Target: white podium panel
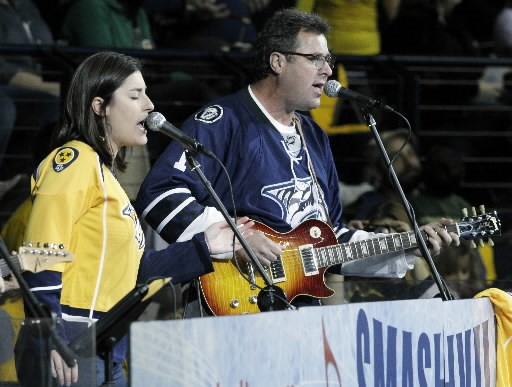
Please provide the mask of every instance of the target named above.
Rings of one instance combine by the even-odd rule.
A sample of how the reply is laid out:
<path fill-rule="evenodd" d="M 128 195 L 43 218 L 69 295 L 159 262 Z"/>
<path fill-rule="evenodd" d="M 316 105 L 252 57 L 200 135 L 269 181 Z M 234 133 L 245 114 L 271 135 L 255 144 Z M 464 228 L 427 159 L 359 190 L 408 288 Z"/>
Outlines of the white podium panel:
<path fill-rule="evenodd" d="M 444 302 L 439 299 L 363 303 L 303 308 L 297 311 L 268 312 L 248 315 L 200 318 L 184 320 L 139 322 L 130 325 L 130 379 L 132 387 L 147 386 L 277 387 L 318 386 L 442 386 L 464 387 L 473 386 L 491 387 L 495 385 L 496 364 L 494 315 L 492 306 L 487 298 Z"/>

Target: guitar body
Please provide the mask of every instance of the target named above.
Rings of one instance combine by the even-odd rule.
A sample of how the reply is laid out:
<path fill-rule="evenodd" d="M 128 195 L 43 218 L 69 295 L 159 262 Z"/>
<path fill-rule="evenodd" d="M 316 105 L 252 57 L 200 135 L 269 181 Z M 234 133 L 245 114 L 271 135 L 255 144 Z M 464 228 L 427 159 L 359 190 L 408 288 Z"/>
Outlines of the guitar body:
<path fill-rule="evenodd" d="M 309 220 L 302 223 L 288 233 L 278 233 L 269 227 L 257 222 L 253 228 L 265 234 L 268 238 L 285 247 L 285 251 L 281 255 L 281 260 L 284 276 L 275 275 L 271 268 L 267 269 L 270 278 L 274 281 L 274 285 L 282 289 L 290 302 L 299 295 L 306 295 L 318 298 L 327 298 L 335 293 L 325 285 L 324 274 L 327 267 L 319 268 L 317 273 L 306 275 L 300 255 L 299 247 L 305 245 L 311 245 L 315 248 L 336 245 L 337 241 L 335 234 L 329 226 L 320 220 Z M 248 282 L 247 265 L 242 259 L 238 259 L 238 263 L 243 271 L 243 276 L 238 269 L 236 257 L 229 260 L 213 260 L 214 272 L 201 276 L 199 280 L 203 296 L 211 312 L 216 315 L 232 315 L 261 312 L 256 301 L 261 288 L 268 286 L 255 267 L 253 277 L 257 287 Z"/>

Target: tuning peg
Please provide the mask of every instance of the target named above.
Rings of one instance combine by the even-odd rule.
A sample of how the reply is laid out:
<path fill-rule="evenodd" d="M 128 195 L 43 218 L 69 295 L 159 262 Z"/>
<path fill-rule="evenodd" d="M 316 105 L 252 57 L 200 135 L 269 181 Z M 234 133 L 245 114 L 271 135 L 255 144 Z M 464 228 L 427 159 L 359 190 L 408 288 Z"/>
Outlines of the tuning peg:
<path fill-rule="evenodd" d="M 467 208 L 463 208 L 462 211 L 463 216 L 466 217 L 468 216 L 468 212 Z"/>
<path fill-rule="evenodd" d="M 483 240 L 481 239 L 480 238 L 479 243 L 480 247 L 484 247 L 484 245 L 485 245 Z"/>
<path fill-rule="evenodd" d="M 494 245 L 494 244 L 493 240 L 489 238 L 487 242 L 489 246 L 493 247 Z"/>
<path fill-rule="evenodd" d="M 485 206 L 482 204 L 479 206 L 480 212 L 482 215 L 485 214 Z"/>
<path fill-rule="evenodd" d="M 475 216 L 477 215 L 476 209 L 473 205 L 472 210 L 472 215 Z"/>
<path fill-rule="evenodd" d="M 474 241 L 472 239 L 470 242 L 470 248 L 476 248 L 477 247 Z"/>

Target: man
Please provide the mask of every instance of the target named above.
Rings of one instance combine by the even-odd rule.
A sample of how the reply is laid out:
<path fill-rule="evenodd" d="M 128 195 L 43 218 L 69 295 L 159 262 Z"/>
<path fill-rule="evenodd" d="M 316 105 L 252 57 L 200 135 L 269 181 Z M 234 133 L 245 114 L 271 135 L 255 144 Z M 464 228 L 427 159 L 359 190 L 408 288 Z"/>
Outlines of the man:
<path fill-rule="evenodd" d="M 341 221 L 342 210 L 339 198 L 338 178 L 327 137 L 321 128 L 308 117 L 297 112 L 318 108 L 325 83 L 332 74 L 333 59 L 329 53 L 326 38 L 329 28 L 326 22 L 320 17 L 293 9 L 285 9 L 271 17 L 258 36 L 255 46 L 255 81 L 237 93 L 221 98 L 189 118 L 183 125 L 183 130 L 215 154 L 225 166 L 233 188 L 233 203 L 228 179 L 219 163 L 200 154 L 197 158 L 203 171 L 231 215 L 242 215 L 246 215 L 283 234 L 309 219 L 322 220 L 331 226 L 339 243 L 368 238 L 368 233 L 348 229 Z M 213 222 L 221 219 L 221 215 L 194 172 L 188 166 L 183 148 L 173 141 L 154 165 L 140 189 L 135 205 L 145 220 L 168 242 L 187 240 Z M 387 254 L 343 264 L 340 273 L 364 276 L 403 276 L 413 265 L 414 257 L 408 257 L 402 252 L 397 254 Z M 273 241 L 262 233 L 256 232 L 247 241 L 262 264 L 267 265 L 276 260 L 287 247 Z M 436 233 L 431 226 L 425 226 L 433 253 L 438 253 L 442 243 L 458 242 L 458 237 L 443 230 Z M 239 250 L 236 255 L 247 258 L 244 250 Z"/>
<path fill-rule="evenodd" d="M 362 179 L 374 188 L 362 194 L 354 204 L 353 213 L 353 219 L 367 219 L 368 213 L 378 206 L 382 203 L 390 200 L 400 202 L 400 196 L 394 185 L 389 177 L 389 172 L 388 167 L 384 161 L 376 143 L 372 137 L 363 153 L 366 160 Z M 382 132 L 380 136 L 384 146 L 390 159 L 394 158 L 393 163 L 393 167 L 402 188 L 405 194 L 410 201 L 413 197 L 418 194 L 422 177 L 422 166 L 416 148 L 416 141 L 415 137 L 409 138 L 409 130 L 401 128 Z"/>

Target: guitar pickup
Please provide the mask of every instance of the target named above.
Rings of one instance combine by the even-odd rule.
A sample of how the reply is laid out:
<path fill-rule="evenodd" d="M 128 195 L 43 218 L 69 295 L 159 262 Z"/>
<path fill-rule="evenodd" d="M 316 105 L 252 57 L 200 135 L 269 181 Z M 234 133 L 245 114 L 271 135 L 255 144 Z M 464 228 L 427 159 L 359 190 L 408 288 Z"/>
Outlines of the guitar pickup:
<path fill-rule="evenodd" d="M 319 272 L 315 255 L 314 249 L 312 244 L 305 245 L 299 246 L 299 251 L 301 256 L 301 260 L 303 265 L 304 276 L 311 276 L 319 274 Z"/>
<path fill-rule="evenodd" d="M 270 267 L 270 272 L 272 279 L 274 283 L 287 281 L 286 280 L 286 274 L 281 256 L 279 256 L 275 261 L 271 262 Z"/>

